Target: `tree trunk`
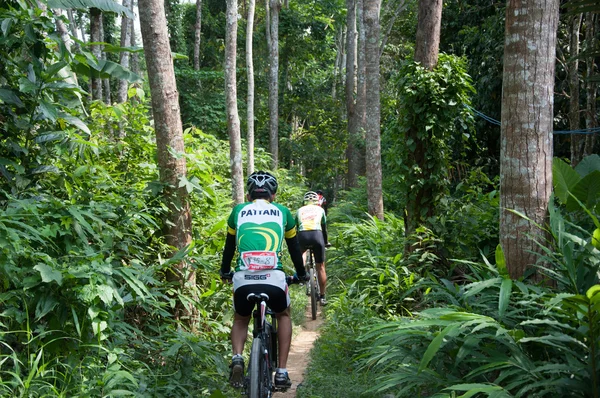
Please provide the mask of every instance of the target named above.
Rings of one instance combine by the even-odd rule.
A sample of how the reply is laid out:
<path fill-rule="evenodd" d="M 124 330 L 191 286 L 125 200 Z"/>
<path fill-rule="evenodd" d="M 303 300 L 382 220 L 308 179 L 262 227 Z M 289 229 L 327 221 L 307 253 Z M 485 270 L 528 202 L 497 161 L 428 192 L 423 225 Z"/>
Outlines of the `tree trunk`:
<path fill-rule="evenodd" d="M 139 74 L 139 60 L 138 53 L 132 53 L 130 60 L 130 68 L 133 73 Z M 135 24 L 133 20 L 130 26 L 131 31 L 130 38 L 131 42 L 131 46 L 134 47 L 137 45 L 136 41 L 135 28 Z M 134 1 L 136 0 L 131 0 L 130 6 L 130 10 L 131 10 L 133 15 L 134 9 Z"/>
<path fill-rule="evenodd" d="M 279 14 L 281 7 L 280 0 L 270 0 L 270 16 L 271 20 L 270 39 L 270 66 L 269 89 L 269 109 L 270 121 L 269 146 L 272 159 L 272 170 L 278 169 L 278 160 L 279 156 L 278 151 L 278 98 L 279 94 L 278 85 L 279 61 L 278 36 Z"/>
<path fill-rule="evenodd" d="M 366 87 L 367 101 L 366 110 L 367 114 L 366 127 L 366 167 L 368 206 L 369 213 L 382 221 L 384 217 L 382 189 L 382 177 L 380 131 L 380 86 L 379 49 L 380 23 L 379 19 L 381 0 L 367 0 L 365 4 L 364 15 L 366 38 L 365 54 L 366 58 Z"/>
<path fill-rule="evenodd" d="M 111 103 L 111 95 L 110 78 L 103 78 L 102 81 L 103 90 L 102 88 L 103 95 L 103 99 L 104 103 L 110 105 Z M 100 36 L 102 42 L 108 42 L 105 35 L 104 28 L 104 17 L 102 13 L 100 16 Z M 103 50 L 104 46 L 100 46 L 101 50 L 101 57 L 104 61 L 107 59 L 106 54 Z"/>
<path fill-rule="evenodd" d="M 68 51 L 71 52 L 71 46 L 73 42 L 69 34 L 67 27 L 62 19 L 63 13 L 62 9 L 53 9 L 52 11 L 55 16 L 56 29 L 60 36 Z"/>
<path fill-rule="evenodd" d="M 194 68 L 197 72 L 200 68 L 200 55 L 201 33 L 202 11 L 202 0 L 196 0 L 196 25 L 195 23 L 194 57 L 193 61 L 194 63 Z"/>
<path fill-rule="evenodd" d="M 133 21 L 125 15 L 122 15 L 121 25 L 120 44 L 121 47 L 126 47 L 130 46 L 131 42 L 131 33 L 130 24 L 133 24 Z M 124 79 L 120 79 L 118 91 L 117 96 L 117 103 L 123 103 L 127 101 L 128 85 L 128 81 Z M 130 53 L 126 51 L 122 51 L 120 54 L 120 64 L 125 68 L 129 68 Z M 123 7 L 131 8 L 131 0 L 123 0 L 122 3 Z"/>
<path fill-rule="evenodd" d="M 569 104 L 569 126 L 570 130 L 579 130 L 580 126 L 580 106 L 579 70 L 579 36 L 583 13 L 574 15 L 571 28 L 570 47 L 570 57 L 571 61 L 568 66 L 569 76 L 569 89 L 570 93 Z M 571 154 L 571 163 L 574 168 L 581 160 L 583 155 L 583 148 L 585 144 L 585 135 L 579 134 L 572 134 L 570 146 Z"/>
<path fill-rule="evenodd" d="M 360 140 L 360 135 L 358 125 L 358 120 L 355 101 L 357 49 L 356 13 L 356 0 L 347 0 L 347 33 L 346 40 L 347 38 L 346 75 L 346 84 L 345 88 L 348 134 L 348 140 L 346 152 L 348 165 L 347 184 L 348 187 L 357 187 L 360 168 L 359 156 L 357 147 Z"/>
<path fill-rule="evenodd" d="M 442 7 L 443 5 L 441 0 L 420 0 L 418 10 L 418 21 L 416 37 L 415 52 L 415 61 L 420 62 L 426 69 L 431 70 L 437 65 L 439 52 Z"/>
<path fill-rule="evenodd" d="M 417 29 L 415 47 L 415 61 L 429 70 L 433 70 L 438 62 L 442 10 L 443 4 L 441 0 L 419 0 Z M 419 226 L 424 223 L 426 217 L 432 216 L 434 212 L 433 203 L 434 197 L 437 193 L 426 187 L 418 187 L 414 193 L 408 196 L 404 218 L 405 224 L 405 236 L 409 236 L 414 233 Z M 426 149 L 430 141 L 429 134 L 424 134 L 413 126 L 407 131 L 406 140 L 414 142 L 414 149 L 410 156 L 412 162 L 421 173 L 424 180 L 428 180 L 431 176 L 429 167 L 427 165 Z M 413 249 L 407 244 L 404 251 L 409 252 Z"/>
<path fill-rule="evenodd" d="M 365 175 L 366 170 L 365 159 L 365 150 L 364 143 L 366 128 L 366 118 L 367 113 L 366 106 L 367 102 L 366 95 L 366 68 L 365 45 L 366 41 L 364 17 L 364 0 L 357 0 L 356 4 L 357 8 L 358 37 L 357 46 L 357 76 L 356 99 L 357 128 L 359 141 L 355 143 L 357 156 L 358 171 L 360 175 Z"/>
<path fill-rule="evenodd" d="M 68 9 L 67 14 L 69 22 L 69 27 L 71 34 L 72 35 L 74 39 L 78 39 L 78 34 L 77 25 L 75 21 L 72 9 Z M 80 51 L 80 47 L 79 43 L 75 40 L 73 42 L 73 52 L 77 52 L 76 53 Z M 85 41 L 85 37 L 80 40 Z"/>
<path fill-rule="evenodd" d="M 511 278 L 520 278 L 538 259 L 540 249 L 536 243 L 545 241 L 544 232 L 536 225 L 544 225 L 552 187 L 553 125 L 553 98 L 556 44 L 559 2 L 555 0 L 509 0 L 506 12 L 506 30 L 504 54 L 501 125 L 500 241 Z M 529 220 L 517 215 L 513 210 L 525 215 Z"/>
<path fill-rule="evenodd" d="M 598 125 L 596 117 L 596 83 L 590 79 L 595 74 L 595 58 L 589 55 L 586 59 L 586 68 L 587 72 L 586 87 L 586 129 L 595 129 Z M 588 12 L 586 15 L 586 28 L 585 32 L 586 36 L 587 46 L 589 50 L 595 49 L 597 44 L 596 33 L 596 28 L 598 16 L 592 12 Z M 588 133 L 586 136 L 583 156 L 588 156 L 592 154 L 594 150 L 597 133 Z"/>
<path fill-rule="evenodd" d="M 237 0 L 227 0 L 227 4 L 225 62 L 225 84 L 227 120 L 227 126 L 230 144 L 230 159 L 232 183 L 233 187 L 232 192 L 232 197 L 235 204 L 243 203 L 244 199 L 244 190 L 243 175 L 240 124 L 237 105 L 236 61 L 237 45 L 237 13 L 238 5 Z"/>
<path fill-rule="evenodd" d="M 102 16 L 101 11 L 96 8 L 90 8 L 90 41 L 95 43 L 104 41 L 101 35 Z M 92 100 L 102 100 L 103 96 L 102 83 L 102 79 L 99 77 L 92 77 L 91 81 L 92 91 L 91 89 Z M 92 52 L 98 63 L 102 58 L 102 49 L 100 45 L 95 44 L 90 47 Z"/>
<path fill-rule="evenodd" d="M 247 170 L 248 176 L 254 172 L 254 114 L 254 94 L 255 88 L 253 62 L 253 31 L 255 8 L 255 0 L 249 0 L 247 21 L 246 40 L 246 60 L 248 87 L 247 98 L 247 158 L 248 156 Z"/>
<path fill-rule="evenodd" d="M 140 23 L 148 74 L 157 146 L 157 156 L 161 182 L 165 185 L 164 195 L 169 211 L 163 225 L 166 244 L 172 246 L 175 252 L 188 246 L 192 242 L 191 227 L 191 216 L 187 190 L 180 185 L 181 178 L 186 178 L 186 161 L 184 156 L 174 156 L 169 152 L 184 153 L 183 133 L 178 96 L 163 2 L 159 0 L 139 0 Z M 168 276 L 169 280 L 179 282 L 182 289 L 196 285 L 195 271 L 183 261 L 174 265 Z M 194 309 L 190 307 L 185 308 L 179 303 L 175 312 L 176 318 L 186 317 L 192 324 L 195 314 Z"/>

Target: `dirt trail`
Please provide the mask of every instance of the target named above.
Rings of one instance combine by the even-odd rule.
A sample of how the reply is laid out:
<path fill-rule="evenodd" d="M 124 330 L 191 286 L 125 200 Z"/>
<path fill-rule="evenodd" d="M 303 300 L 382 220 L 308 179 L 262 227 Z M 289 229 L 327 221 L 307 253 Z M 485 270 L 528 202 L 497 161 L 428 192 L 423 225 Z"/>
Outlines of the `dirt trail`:
<path fill-rule="evenodd" d="M 305 324 L 299 334 L 293 339 L 287 364 L 288 372 L 292 381 L 292 386 L 288 391 L 275 393 L 272 397 L 277 398 L 295 398 L 297 386 L 303 381 L 304 375 L 308 365 L 309 359 L 309 354 L 314 342 L 317 338 L 319 334 L 319 328 L 323 322 L 321 314 L 320 306 L 316 320 L 312 320 L 309 306 L 305 315 L 306 319 Z"/>

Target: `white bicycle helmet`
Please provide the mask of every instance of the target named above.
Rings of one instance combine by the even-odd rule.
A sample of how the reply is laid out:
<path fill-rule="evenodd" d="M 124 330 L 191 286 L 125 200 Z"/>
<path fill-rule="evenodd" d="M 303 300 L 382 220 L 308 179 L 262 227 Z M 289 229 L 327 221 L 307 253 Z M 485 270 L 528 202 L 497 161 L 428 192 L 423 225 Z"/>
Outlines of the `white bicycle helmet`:
<path fill-rule="evenodd" d="M 248 193 L 252 194 L 253 192 L 260 193 L 267 192 L 271 195 L 276 194 L 278 186 L 276 178 L 271 174 L 267 172 L 262 171 L 258 171 L 253 173 L 248 177 L 246 185 Z"/>
<path fill-rule="evenodd" d="M 319 198 L 318 194 L 316 192 L 310 191 L 304 194 L 304 201 L 307 202 L 318 202 Z"/>

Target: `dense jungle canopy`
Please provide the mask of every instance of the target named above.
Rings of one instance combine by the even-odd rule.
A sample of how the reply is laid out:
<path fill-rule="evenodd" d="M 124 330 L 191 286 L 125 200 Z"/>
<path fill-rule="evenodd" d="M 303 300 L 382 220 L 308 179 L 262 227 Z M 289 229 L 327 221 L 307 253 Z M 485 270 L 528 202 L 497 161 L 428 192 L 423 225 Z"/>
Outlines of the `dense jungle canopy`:
<path fill-rule="evenodd" d="M 0 397 L 239 397 L 227 384 L 232 309 L 231 288 L 220 281 L 218 272 L 226 233 L 226 220 L 233 204 L 244 201 L 245 177 L 254 170 L 270 170 L 279 180 L 278 202 L 296 211 L 306 190 L 323 190 L 327 199 L 331 247 L 327 252 L 330 303 L 299 397 L 600 397 L 600 192 L 599 120 L 600 8 L 596 0 L 446 0 L 198 0 L 189 3 L 178 0 L 3 0 L 0 9 Z M 302 326 L 306 296 L 292 288 L 293 323 Z M 284 262 L 292 273 L 289 256 L 283 252 Z"/>

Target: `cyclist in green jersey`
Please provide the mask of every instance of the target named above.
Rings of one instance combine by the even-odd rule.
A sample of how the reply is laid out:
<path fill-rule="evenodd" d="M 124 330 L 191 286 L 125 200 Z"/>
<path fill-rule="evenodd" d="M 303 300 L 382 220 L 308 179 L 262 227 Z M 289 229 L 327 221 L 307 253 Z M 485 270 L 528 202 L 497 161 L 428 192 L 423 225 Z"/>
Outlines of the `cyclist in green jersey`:
<path fill-rule="evenodd" d="M 290 388 L 291 383 L 286 367 L 292 336 L 292 326 L 290 314 L 290 300 L 286 278 L 281 261 L 283 239 L 285 240 L 296 271 L 297 279 L 306 280 L 306 274 L 298 241 L 295 221 L 289 209 L 280 204 L 273 202 L 278 186 L 276 178 L 268 172 L 258 171 L 249 176 L 247 182 L 247 202 L 234 207 L 228 219 L 227 236 L 221 266 L 221 275 L 224 279 L 230 272 L 232 262 L 237 247 L 238 255 L 232 280 L 234 292 L 234 319 L 231 335 L 233 354 L 231 368 L 230 383 L 237 388 L 243 387 L 244 364 L 242 354 L 246 338 L 253 305 L 246 299 L 249 293 L 265 293 L 269 295 L 268 307 L 276 313 L 278 324 L 279 367 L 275 375 L 275 386 L 281 388 Z"/>

